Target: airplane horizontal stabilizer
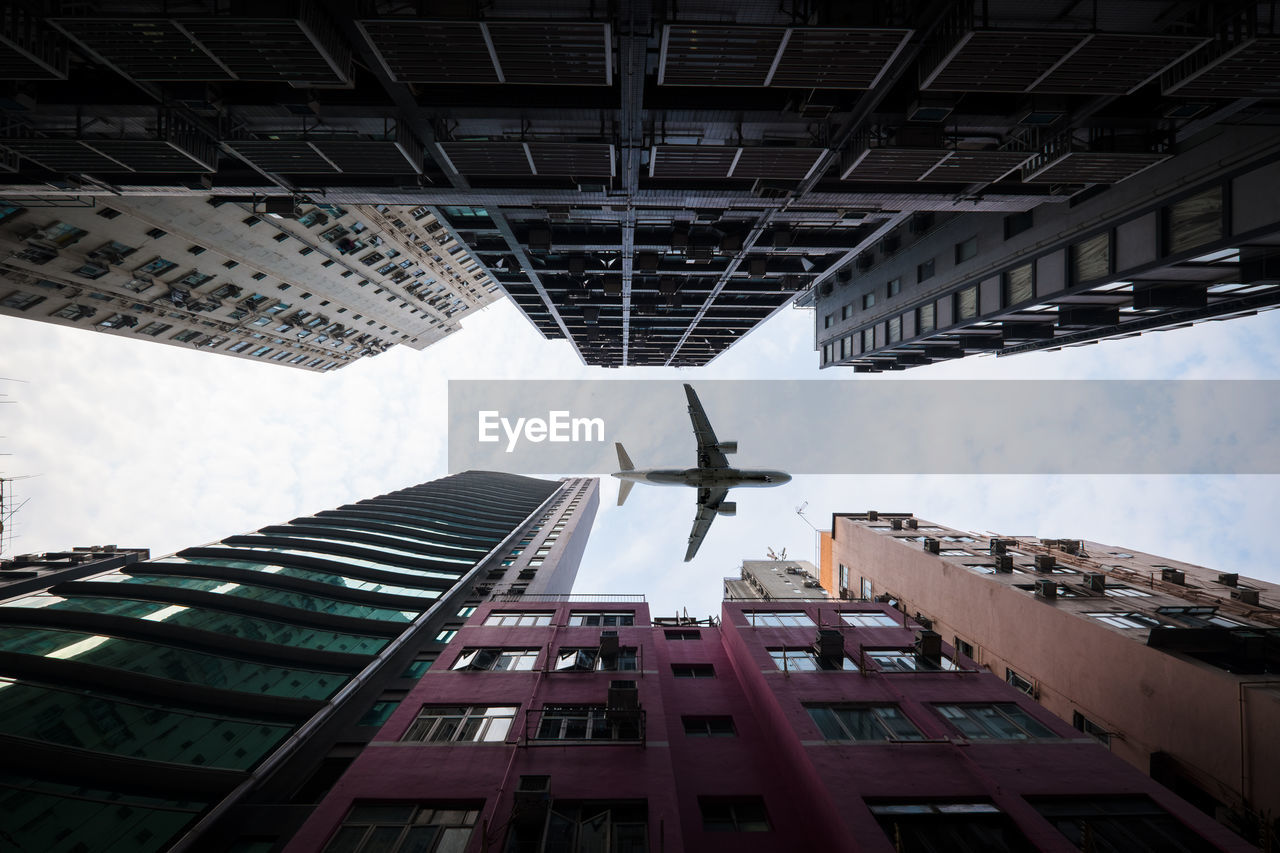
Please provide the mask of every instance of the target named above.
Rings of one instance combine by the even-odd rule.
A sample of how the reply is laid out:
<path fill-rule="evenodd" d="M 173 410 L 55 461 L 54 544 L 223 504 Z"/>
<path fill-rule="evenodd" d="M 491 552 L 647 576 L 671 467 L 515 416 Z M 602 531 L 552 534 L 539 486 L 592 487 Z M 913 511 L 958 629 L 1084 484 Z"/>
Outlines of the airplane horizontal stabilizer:
<path fill-rule="evenodd" d="M 635 483 L 630 480 L 623 480 L 620 484 L 617 505 L 622 507 Z"/>

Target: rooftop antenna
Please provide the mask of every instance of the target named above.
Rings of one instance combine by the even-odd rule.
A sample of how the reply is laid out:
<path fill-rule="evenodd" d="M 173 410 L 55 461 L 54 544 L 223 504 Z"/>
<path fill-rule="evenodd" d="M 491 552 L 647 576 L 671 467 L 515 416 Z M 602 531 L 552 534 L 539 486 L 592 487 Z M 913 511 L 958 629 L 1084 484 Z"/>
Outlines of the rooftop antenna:
<path fill-rule="evenodd" d="M 796 513 L 813 531 L 815 535 L 814 540 L 814 565 L 819 568 L 819 574 L 821 571 L 819 560 L 819 552 L 820 532 L 804 514 L 810 502 L 806 501 L 794 509 Z"/>

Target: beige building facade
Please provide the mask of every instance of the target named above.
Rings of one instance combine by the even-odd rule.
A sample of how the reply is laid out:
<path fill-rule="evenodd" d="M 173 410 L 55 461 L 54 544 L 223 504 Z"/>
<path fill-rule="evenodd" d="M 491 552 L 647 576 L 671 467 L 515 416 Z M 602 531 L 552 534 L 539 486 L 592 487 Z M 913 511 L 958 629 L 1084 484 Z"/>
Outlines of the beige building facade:
<path fill-rule="evenodd" d="M 834 596 L 888 601 L 932 627 L 961 654 L 969 656 L 1105 746 L 1256 842 L 1276 844 L 1280 801 L 1280 585 L 1086 540 L 1052 540 L 961 531 L 901 513 L 868 512 L 833 515 L 829 562 L 820 575 Z"/>
<path fill-rule="evenodd" d="M 499 298 L 500 290 L 457 237 L 427 206 L 339 205 L 275 199 L 269 210 L 264 198 L 117 197 L 84 206 L 31 206 L 0 199 L 0 313 L 322 372 L 334 370 L 401 344 L 420 350 L 458 330 L 462 316 Z"/>

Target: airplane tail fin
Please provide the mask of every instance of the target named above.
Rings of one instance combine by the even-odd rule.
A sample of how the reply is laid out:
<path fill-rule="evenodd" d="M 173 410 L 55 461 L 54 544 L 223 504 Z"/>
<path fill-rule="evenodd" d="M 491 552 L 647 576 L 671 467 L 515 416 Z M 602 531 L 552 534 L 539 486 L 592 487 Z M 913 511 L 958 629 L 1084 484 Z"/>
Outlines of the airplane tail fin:
<path fill-rule="evenodd" d="M 617 505 L 620 507 L 624 504 L 632 489 L 635 484 L 634 481 L 628 480 L 624 480 L 620 482 Z"/>
<path fill-rule="evenodd" d="M 621 471 L 627 471 L 634 470 L 634 466 L 628 455 L 620 443 L 616 441 L 615 445 Z"/>

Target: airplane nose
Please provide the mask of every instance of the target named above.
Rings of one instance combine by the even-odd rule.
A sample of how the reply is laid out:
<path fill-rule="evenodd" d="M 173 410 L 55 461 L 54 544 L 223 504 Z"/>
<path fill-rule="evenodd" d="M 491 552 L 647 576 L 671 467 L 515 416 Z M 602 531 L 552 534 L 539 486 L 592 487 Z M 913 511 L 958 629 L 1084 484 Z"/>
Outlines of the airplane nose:
<path fill-rule="evenodd" d="M 792 479 L 791 475 L 784 473 L 780 472 L 774 476 L 775 481 L 779 484 L 784 484 L 790 482 Z"/>

